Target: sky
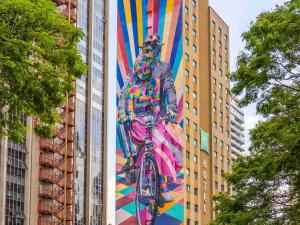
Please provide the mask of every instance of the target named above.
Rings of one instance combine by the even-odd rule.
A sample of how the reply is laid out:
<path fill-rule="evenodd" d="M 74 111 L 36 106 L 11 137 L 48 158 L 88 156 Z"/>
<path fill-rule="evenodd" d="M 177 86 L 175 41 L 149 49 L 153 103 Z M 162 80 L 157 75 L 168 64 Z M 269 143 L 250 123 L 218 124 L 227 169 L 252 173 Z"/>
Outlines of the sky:
<path fill-rule="evenodd" d="M 230 44 L 231 70 L 234 71 L 236 63 L 236 58 L 239 52 L 244 49 L 244 44 L 241 37 L 242 33 L 248 30 L 251 21 L 255 21 L 255 19 L 261 12 L 269 10 L 275 8 L 276 4 L 281 4 L 285 2 L 285 0 L 209 0 L 211 6 L 229 26 L 230 30 Z M 263 119 L 258 115 L 256 115 L 256 108 L 254 104 L 252 104 L 244 109 L 245 117 L 246 139 L 246 143 L 245 147 L 247 150 L 250 144 L 248 135 L 250 130 L 255 127 L 258 121 Z"/>

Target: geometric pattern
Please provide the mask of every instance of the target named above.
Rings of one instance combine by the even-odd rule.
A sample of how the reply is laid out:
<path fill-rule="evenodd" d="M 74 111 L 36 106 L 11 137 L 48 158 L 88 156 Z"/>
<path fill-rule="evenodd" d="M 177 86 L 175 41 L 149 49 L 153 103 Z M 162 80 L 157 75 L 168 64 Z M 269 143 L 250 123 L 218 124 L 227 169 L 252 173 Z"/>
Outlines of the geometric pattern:
<path fill-rule="evenodd" d="M 163 44 L 160 56 L 160 60 L 169 63 L 171 67 L 176 91 L 178 107 L 178 115 L 182 120 L 183 96 L 183 56 L 182 17 L 183 11 L 182 0 L 117 0 L 118 13 L 117 18 L 117 37 L 118 41 L 117 52 L 117 104 L 118 104 L 120 92 L 137 56 L 139 53 L 139 47 L 143 45 L 143 42 L 148 33 L 159 34 Z M 119 173 L 126 160 L 126 155 L 124 149 L 126 149 L 126 132 L 122 126 L 117 122 L 117 140 L 116 191 L 116 225 L 137 225 L 135 215 L 135 205 L 134 201 L 135 195 L 135 184 L 128 186 L 125 182 L 124 174 Z M 165 204 L 164 208 L 159 208 L 159 215 L 156 220 L 156 225 L 179 225 L 183 224 L 184 218 L 184 196 L 183 173 L 179 173 L 175 184 L 169 185 L 169 188 L 172 192 L 175 198 L 174 202 Z"/>

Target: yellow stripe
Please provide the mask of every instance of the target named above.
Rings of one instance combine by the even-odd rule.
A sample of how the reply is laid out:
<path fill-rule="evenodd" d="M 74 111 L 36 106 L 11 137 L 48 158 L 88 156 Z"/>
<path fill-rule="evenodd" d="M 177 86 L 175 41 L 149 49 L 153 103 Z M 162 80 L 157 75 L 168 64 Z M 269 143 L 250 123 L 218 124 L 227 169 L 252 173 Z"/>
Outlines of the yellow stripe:
<path fill-rule="evenodd" d="M 142 16 L 143 18 L 142 11 L 142 0 L 136 0 L 136 4 L 137 18 L 138 34 L 138 38 L 139 46 L 142 46 L 143 44 L 143 22 L 142 24 L 143 19 Z"/>
<path fill-rule="evenodd" d="M 125 14 L 127 24 L 130 23 L 132 23 L 131 11 L 130 8 L 131 10 L 130 5 L 130 0 L 124 0 L 124 4 Z"/>

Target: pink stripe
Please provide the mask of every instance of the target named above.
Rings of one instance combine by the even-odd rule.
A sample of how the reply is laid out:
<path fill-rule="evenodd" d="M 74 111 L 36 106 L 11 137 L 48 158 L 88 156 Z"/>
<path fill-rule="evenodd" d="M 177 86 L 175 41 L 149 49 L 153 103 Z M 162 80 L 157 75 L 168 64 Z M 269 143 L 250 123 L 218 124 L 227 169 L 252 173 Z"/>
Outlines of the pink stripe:
<path fill-rule="evenodd" d="M 154 5 L 154 11 L 153 26 L 153 34 L 158 34 L 158 28 L 160 8 L 160 0 L 155 0 Z"/>
<path fill-rule="evenodd" d="M 121 23 L 119 15 L 118 16 L 118 27 L 117 31 L 118 39 L 118 45 L 120 48 L 122 54 L 122 58 L 125 66 L 126 71 L 122 71 L 125 72 L 127 74 L 129 74 L 130 70 L 128 64 L 128 60 L 125 48 L 124 36 L 123 35 Z"/>

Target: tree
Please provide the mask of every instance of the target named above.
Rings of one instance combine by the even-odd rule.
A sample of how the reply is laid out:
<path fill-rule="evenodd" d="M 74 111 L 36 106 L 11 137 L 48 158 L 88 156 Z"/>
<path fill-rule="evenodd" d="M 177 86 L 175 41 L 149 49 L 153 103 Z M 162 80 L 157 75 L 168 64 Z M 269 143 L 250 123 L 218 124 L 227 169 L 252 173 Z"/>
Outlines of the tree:
<path fill-rule="evenodd" d="M 248 156 L 238 158 L 234 164 L 231 173 L 225 175 L 226 182 L 238 191 L 234 195 L 222 194 L 214 198 L 217 204 L 216 209 L 218 216 L 212 224 L 217 225 L 222 224 L 243 225 L 288 224 L 292 225 L 300 224 L 300 59 L 300 0 L 291 0 L 271 11 L 262 13 L 258 16 L 256 22 L 251 24 L 250 30 L 243 34 L 243 38 L 246 43 L 245 50 L 238 55 L 237 70 L 231 75 L 231 79 L 235 82 L 232 91 L 234 95 L 242 95 L 241 105 L 245 106 L 251 103 L 257 103 L 257 112 L 265 117 L 264 122 L 260 122 L 250 133 L 251 144 Z"/>
<path fill-rule="evenodd" d="M 40 134 L 50 138 L 53 131 L 54 125 L 60 120 L 55 108 L 65 102 L 65 93 L 74 91 L 74 80 L 86 72 L 86 66 L 82 61 L 80 53 L 76 48 L 77 43 L 83 36 L 83 32 L 71 24 L 57 12 L 56 6 L 49 0 L 0 0 L 0 138 L 6 136 L 15 141 L 20 141 L 23 139 L 26 126 L 23 122 L 24 115 L 39 119 L 42 124 L 35 130 Z"/>

